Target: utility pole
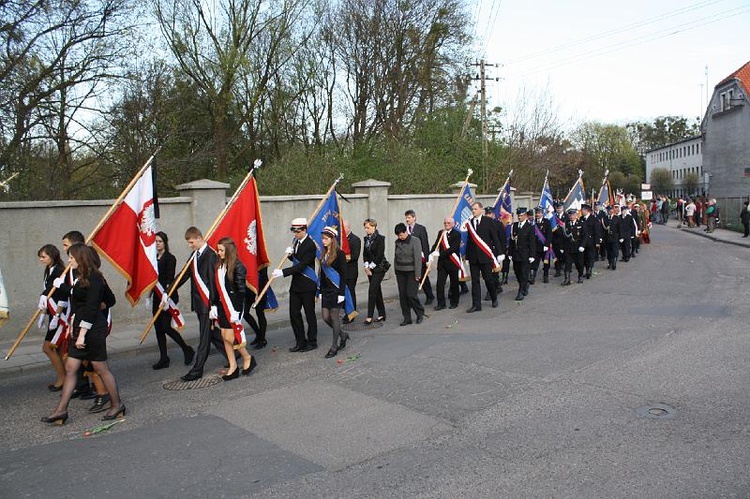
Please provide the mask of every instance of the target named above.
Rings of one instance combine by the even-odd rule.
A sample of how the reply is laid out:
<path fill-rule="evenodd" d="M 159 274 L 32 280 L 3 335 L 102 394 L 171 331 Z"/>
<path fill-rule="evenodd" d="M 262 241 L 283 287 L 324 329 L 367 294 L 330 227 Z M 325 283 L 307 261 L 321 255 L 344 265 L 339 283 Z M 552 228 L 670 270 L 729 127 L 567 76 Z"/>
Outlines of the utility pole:
<path fill-rule="evenodd" d="M 478 62 L 471 65 L 475 67 L 479 67 L 479 74 L 471 79 L 480 81 L 480 116 L 482 127 L 482 189 L 486 194 L 488 183 L 487 165 L 488 147 L 488 125 L 487 118 L 486 71 L 486 63 L 483 59 Z M 498 64 L 488 64 L 492 67 L 498 67 Z M 496 77 L 493 79 L 498 82 L 499 78 Z"/>

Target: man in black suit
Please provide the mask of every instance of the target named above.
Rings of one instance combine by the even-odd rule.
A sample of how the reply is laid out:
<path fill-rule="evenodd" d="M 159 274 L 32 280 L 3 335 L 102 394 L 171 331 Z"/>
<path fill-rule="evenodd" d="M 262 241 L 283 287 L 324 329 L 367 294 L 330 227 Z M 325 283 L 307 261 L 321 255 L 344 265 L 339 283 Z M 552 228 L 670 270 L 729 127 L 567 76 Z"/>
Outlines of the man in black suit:
<path fill-rule="evenodd" d="M 622 262 L 628 262 L 631 256 L 632 244 L 632 240 L 635 236 L 635 222 L 627 205 L 621 206 L 621 214 L 620 237 L 619 241 L 621 245 L 622 257 Z"/>
<path fill-rule="evenodd" d="M 565 256 L 564 251 L 566 238 L 564 235 L 564 226 L 567 219 L 567 215 L 564 211 L 563 203 L 555 203 L 554 207 L 555 209 L 553 216 L 556 220 L 556 225 L 552 232 L 552 246 L 556 256 L 554 277 L 558 277 L 560 276 L 565 265 Z"/>
<path fill-rule="evenodd" d="M 514 272 L 519 286 L 518 292 L 515 300 L 520 301 L 528 294 L 528 281 L 530 265 L 536 260 L 536 238 L 534 232 L 533 222 L 527 220 L 530 213 L 533 218 L 533 211 L 529 211 L 525 208 L 517 208 L 518 221 L 514 223 L 511 228 L 510 255 L 512 259 Z"/>
<path fill-rule="evenodd" d="M 590 279 L 595 262 L 598 258 L 598 250 L 602 242 L 601 231 L 601 225 L 596 217 L 592 215 L 592 210 L 590 204 L 582 204 L 581 209 L 582 214 L 581 223 L 586 226 L 586 236 L 583 242 L 584 252 L 584 258 L 585 278 Z"/>
<path fill-rule="evenodd" d="M 432 249 L 430 256 L 430 261 L 434 261 L 438 272 L 438 276 L 436 288 L 437 294 L 437 305 L 434 310 L 441 310 L 446 308 L 445 289 L 446 280 L 450 277 L 450 283 L 448 296 L 450 303 L 450 308 L 453 309 L 458 306 L 460 294 L 459 289 L 459 265 L 461 265 L 461 261 L 459 252 L 461 243 L 461 234 L 454 228 L 455 222 L 451 216 L 445 218 L 443 223 L 444 229 L 440 231 Z"/>
<path fill-rule="evenodd" d="M 425 275 L 426 267 L 426 259 L 430 249 L 428 234 L 426 229 L 423 225 L 416 223 L 416 215 L 414 210 L 407 210 L 404 215 L 408 234 L 415 236 L 420 241 L 422 250 L 422 264 L 421 275 Z M 429 278 L 430 277 L 426 277 L 422 288 L 426 297 L 425 306 L 430 304 L 434 301 L 434 296 Z"/>
<path fill-rule="evenodd" d="M 213 249 L 206 243 L 200 230 L 195 227 L 189 227 L 184 235 L 190 249 L 194 251 L 191 267 L 183 276 L 180 281 L 178 287 L 184 284 L 187 280 L 191 280 L 191 309 L 196 313 L 199 324 L 199 343 L 195 357 L 194 365 L 188 373 L 180 378 L 184 381 L 191 381 L 199 379 L 203 376 L 204 366 L 209 354 L 211 342 L 222 355 L 226 356 L 223 342 L 218 333 L 212 326 L 212 308 L 210 304 L 210 290 L 214 289 L 214 280 L 217 256 Z M 168 296 L 164 294 L 164 299 Z"/>
<path fill-rule="evenodd" d="M 602 219 L 603 231 L 606 235 L 604 238 L 607 246 L 606 254 L 608 259 L 608 269 L 615 270 L 618 259 L 621 235 L 621 224 L 622 220 L 619 214 L 619 205 L 607 206 L 607 215 Z"/>
<path fill-rule="evenodd" d="M 347 235 L 347 238 L 350 250 L 350 256 L 346 266 L 346 286 L 348 289 L 352 298 L 354 309 L 357 310 L 356 291 L 356 285 L 358 278 L 358 262 L 361 252 L 361 239 L 355 234 L 351 232 L 351 228 L 348 221 L 344 219 L 343 225 Z M 342 322 L 347 323 L 352 322 L 345 316 Z"/>
<path fill-rule="evenodd" d="M 317 288 L 317 275 L 315 271 L 316 249 L 315 242 L 307 235 L 307 220 L 303 218 L 297 218 L 292 221 L 290 229 L 293 233 L 295 239 L 292 247 L 286 248 L 287 258 L 294 264 L 282 270 L 277 268 L 272 271 L 273 278 L 292 276 L 292 282 L 290 288 L 289 306 L 290 320 L 296 341 L 295 346 L 289 349 L 290 352 L 307 352 L 317 348 L 317 318 L 315 312 L 315 296 Z M 308 329 L 306 337 L 301 309 L 304 309 Z"/>
<path fill-rule="evenodd" d="M 531 264 L 529 280 L 529 284 L 534 284 L 540 263 L 543 267 L 543 283 L 549 283 L 549 273 L 550 263 L 549 259 L 545 260 L 551 243 L 552 231 L 550 221 L 544 215 L 544 211 L 540 206 L 534 209 L 534 232 L 536 239 L 536 252 L 535 261 Z"/>
<path fill-rule="evenodd" d="M 471 313 L 482 310 L 480 274 L 484 281 L 486 286 L 489 291 L 493 309 L 498 306 L 497 294 L 491 274 L 494 268 L 499 269 L 501 260 L 504 256 L 504 248 L 499 239 L 494 221 L 490 218 L 483 215 L 483 205 L 476 201 L 472 206 L 473 217 L 465 222 L 465 227 L 469 234 L 466 247 L 466 259 L 469 263 L 472 280 L 472 306 L 466 312 Z"/>

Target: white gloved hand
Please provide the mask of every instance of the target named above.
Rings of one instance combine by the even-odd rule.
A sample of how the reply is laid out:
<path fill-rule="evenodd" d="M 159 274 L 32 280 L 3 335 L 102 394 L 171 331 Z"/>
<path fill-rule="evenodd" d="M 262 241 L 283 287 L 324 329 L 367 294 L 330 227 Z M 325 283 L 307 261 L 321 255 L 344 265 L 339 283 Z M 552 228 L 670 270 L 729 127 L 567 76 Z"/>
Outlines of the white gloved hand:
<path fill-rule="evenodd" d="M 620 240 L 619 238 L 619 243 L 623 243 L 624 241 L 624 240 L 622 237 Z"/>
<path fill-rule="evenodd" d="M 543 251 L 546 252 L 550 249 L 549 248 L 548 246 L 543 246 Z"/>
<path fill-rule="evenodd" d="M 46 295 L 41 295 L 39 298 L 38 306 L 39 310 L 45 311 L 47 310 L 47 306 L 48 300 Z"/>
<path fill-rule="evenodd" d="M 234 311 L 231 313 L 230 322 L 235 323 L 239 323 L 240 321 L 240 317 L 239 312 L 235 311 Z"/>
<path fill-rule="evenodd" d="M 209 315 L 209 319 L 215 320 L 218 319 L 218 310 L 216 306 L 211 306 L 210 308 Z"/>
<path fill-rule="evenodd" d="M 369 267 L 371 269 L 377 268 L 375 267 L 378 265 L 373 262 L 370 262 Z"/>
<path fill-rule="evenodd" d="M 293 251 L 292 247 L 287 247 L 285 250 L 285 252 L 287 255 L 291 255 L 293 252 Z"/>
<path fill-rule="evenodd" d="M 338 298 L 337 303 L 343 303 L 345 300 L 345 296 L 343 296 L 339 295 Z"/>
<path fill-rule="evenodd" d="M 272 276 L 275 278 L 283 277 L 283 271 L 280 269 L 274 269 L 272 272 Z"/>
<path fill-rule="evenodd" d="M 166 308 L 168 303 L 169 297 L 167 293 L 163 293 L 160 301 L 160 305 L 162 308 Z"/>
<path fill-rule="evenodd" d="M 578 251 L 582 253 L 583 252 L 585 251 L 585 248 L 581 246 L 581 247 L 578 248 Z"/>
<path fill-rule="evenodd" d="M 506 256 L 505 254 L 500 254 L 497 258 L 500 263 L 501 261 L 501 263 L 505 260 Z"/>
<path fill-rule="evenodd" d="M 370 267 L 370 262 L 365 261 L 364 263 L 363 261 L 363 266 L 364 268 L 369 269 Z"/>
<path fill-rule="evenodd" d="M 427 263 L 428 266 L 431 265 L 431 264 L 433 260 L 433 255 L 431 254 L 428 256 Z"/>
<path fill-rule="evenodd" d="M 433 251 L 430 256 L 434 258 L 438 258 L 440 255 L 439 251 Z"/>
<path fill-rule="evenodd" d="M 56 315 L 50 320 L 49 327 L 49 329 L 57 329 L 59 324 L 59 317 L 60 316 Z"/>
<path fill-rule="evenodd" d="M 61 288 L 65 281 L 63 277 L 57 277 L 53 282 L 53 286 L 58 289 Z"/>
<path fill-rule="evenodd" d="M 562 255 L 564 253 L 564 249 L 560 249 L 559 251 Z"/>
<path fill-rule="evenodd" d="M 530 264 L 534 262 L 535 260 L 535 258 L 533 257 L 529 257 L 529 259 L 528 259 Z"/>

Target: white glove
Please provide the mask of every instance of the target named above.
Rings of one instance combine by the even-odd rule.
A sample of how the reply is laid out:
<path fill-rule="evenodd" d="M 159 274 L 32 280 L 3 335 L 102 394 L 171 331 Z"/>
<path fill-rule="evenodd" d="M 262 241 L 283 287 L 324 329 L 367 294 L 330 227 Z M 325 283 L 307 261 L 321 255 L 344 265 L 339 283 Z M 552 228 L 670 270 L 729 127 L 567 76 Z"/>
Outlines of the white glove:
<path fill-rule="evenodd" d="M 427 261 L 427 265 L 430 266 L 433 260 L 433 255 L 431 254 L 429 254 Z"/>
<path fill-rule="evenodd" d="M 57 277 L 53 282 L 53 286 L 58 289 L 61 288 L 65 281 L 63 277 Z"/>
<path fill-rule="evenodd" d="M 41 295 L 39 299 L 38 306 L 39 310 L 45 311 L 47 310 L 47 306 L 48 300 L 46 295 Z"/>
<path fill-rule="evenodd" d="M 231 313 L 230 322 L 235 323 L 239 323 L 240 321 L 240 317 L 239 312 L 235 311 L 234 311 Z"/>
<path fill-rule="evenodd" d="M 621 237 L 619 240 L 619 243 L 623 243 L 624 241 L 623 237 L 622 239 Z"/>
<path fill-rule="evenodd" d="M 337 303 L 343 303 L 345 300 L 345 296 L 343 296 L 339 295 L 338 298 Z"/>
<path fill-rule="evenodd" d="M 282 270 L 277 268 L 272 271 L 272 276 L 275 278 L 283 277 L 283 272 Z"/>
<path fill-rule="evenodd" d="M 292 247 L 287 247 L 285 250 L 285 252 L 287 255 L 291 255 L 293 252 L 293 251 Z"/>
<path fill-rule="evenodd" d="M 37 323 L 37 328 L 40 329 L 40 330 L 44 328 L 44 324 L 45 316 L 44 314 L 40 314 Z"/>
<path fill-rule="evenodd" d="M 543 246 L 543 251 L 546 252 L 550 249 L 549 248 L 548 246 Z"/>
<path fill-rule="evenodd" d="M 376 268 L 377 264 L 373 263 L 375 262 L 370 262 L 369 264 L 369 268 L 372 269 Z"/>
<path fill-rule="evenodd" d="M 578 251 L 582 253 L 583 252 L 585 251 L 585 248 L 581 246 L 581 247 L 578 248 Z"/>
<path fill-rule="evenodd" d="M 166 308 L 168 303 L 169 297 L 167 293 L 163 293 L 161 298 L 160 305 L 162 308 Z"/>
<path fill-rule="evenodd" d="M 430 256 L 434 258 L 438 258 L 440 255 L 439 251 L 433 251 Z"/>
<path fill-rule="evenodd" d="M 59 324 L 59 317 L 60 316 L 56 315 L 50 320 L 49 327 L 49 329 L 57 329 L 57 328 Z"/>
<path fill-rule="evenodd" d="M 513 262 L 513 257 L 509 255 L 508 257 L 509 261 L 509 262 Z"/>
<path fill-rule="evenodd" d="M 369 270 L 370 266 L 370 262 L 365 262 L 367 261 L 363 262 L 363 266 L 364 268 L 368 268 Z"/>
<path fill-rule="evenodd" d="M 562 255 L 564 253 L 564 249 L 560 249 L 559 251 Z"/>
<path fill-rule="evenodd" d="M 218 311 L 216 306 L 211 306 L 210 308 L 209 315 L 209 319 L 215 320 L 218 319 Z"/>
<path fill-rule="evenodd" d="M 506 256 L 505 254 L 501 254 L 497 256 L 497 260 L 502 263 L 505 260 Z"/>
<path fill-rule="evenodd" d="M 528 259 L 530 264 L 534 262 L 535 260 L 535 258 L 533 257 L 529 257 L 529 259 Z"/>

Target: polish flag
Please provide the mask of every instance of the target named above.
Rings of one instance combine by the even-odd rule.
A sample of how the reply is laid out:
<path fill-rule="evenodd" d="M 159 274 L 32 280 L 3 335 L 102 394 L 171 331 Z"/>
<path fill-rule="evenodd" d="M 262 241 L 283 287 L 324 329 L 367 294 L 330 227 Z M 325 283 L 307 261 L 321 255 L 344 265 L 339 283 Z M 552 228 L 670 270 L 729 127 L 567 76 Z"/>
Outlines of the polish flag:
<path fill-rule="evenodd" d="M 133 307 L 143 294 L 151 290 L 158 278 L 157 253 L 155 242 L 156 227 L 155 220 L 155 204 L 153 166 L 149 165 L 135 185 L 93 238 L 92 243 L 96 248 L 129 282 L 125 295 Z"/>
<path fill-rule="evenodd" d="M 246 269 L 246 285 L 257 294 L 259 292 L 258 271 L 269 264 L 263 228 L 261 211 L 256 179 L 252 176 L 207 241 L 208 245 L 215 250 L 219 241 L 226 236 L 233 239 L 237 247 L 238 257 Z"/>

